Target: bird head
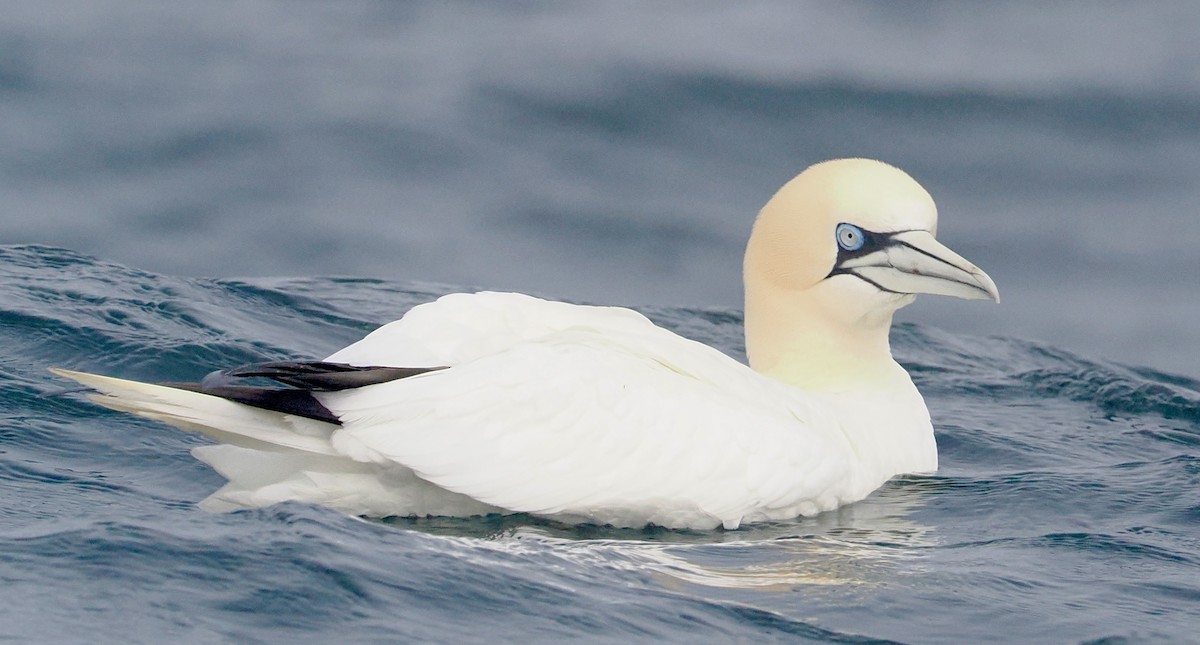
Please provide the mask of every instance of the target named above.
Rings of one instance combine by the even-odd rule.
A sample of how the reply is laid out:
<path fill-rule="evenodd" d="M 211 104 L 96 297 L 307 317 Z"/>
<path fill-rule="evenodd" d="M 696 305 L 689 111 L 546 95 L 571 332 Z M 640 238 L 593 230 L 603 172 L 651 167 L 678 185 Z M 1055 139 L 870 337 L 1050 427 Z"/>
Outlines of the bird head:
<path fill-rule="evenodd" d="M 894 312 L 922 293 L 999 301 L 996 285 L 986 273 L 936 240 L 937 209 L 929 193 L 906 173 L 888 164 L 868 159 L 840 159 L 814 165 L 784 185 L 762 209 L 754 225 L 745 260 L 747 348 L 753 366 L 759 357 L 772 364 L 791 344 L 812 354 L 817 350 L 856 350 L 855 342 L 875 351 L 880 341 L 887 352 L 887 332 Z"/>

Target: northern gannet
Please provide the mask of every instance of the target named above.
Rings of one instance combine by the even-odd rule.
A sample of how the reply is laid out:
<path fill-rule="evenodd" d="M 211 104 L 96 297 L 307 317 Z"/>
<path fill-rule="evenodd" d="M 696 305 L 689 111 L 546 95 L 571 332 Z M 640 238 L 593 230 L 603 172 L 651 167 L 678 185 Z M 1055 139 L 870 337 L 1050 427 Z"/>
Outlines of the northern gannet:
<path fill-rule="evenodd" d="M 526 513 L 570 523 L 734 529 L 743 523 L 808 516 L 862 499 L 895 475 L 936 471 L 937 453 L 929 412 L 907 373 L 891 357 L 888 334 L 894 312 L 922 293 L 1000 301 L 990 276 L 934 239 L 937 213 L 932 197 L 904 171 L 871 159 L 840 159 L 813 165 L 782 187 L 762 209 L 754 224 L 744 261 L 747 367 L 719 351 L 660 328 L 632 309 L 565 304 L 513 293 L 452 294 L 422 305 L 322 361 L 266 363 L 213 373 L 198 384 L 151 384 L 58 369 L 52 371 L 96 390 L 94 402 L 203 434 L 219 443 L 193 449 L 193 454 L 229 481 L 200 504 L 209 510 L 231 510 L 295 500 L 317 503 L 359 516 L 406 516 Z M 255 386 L 265 377 L 280 386 Z"/>

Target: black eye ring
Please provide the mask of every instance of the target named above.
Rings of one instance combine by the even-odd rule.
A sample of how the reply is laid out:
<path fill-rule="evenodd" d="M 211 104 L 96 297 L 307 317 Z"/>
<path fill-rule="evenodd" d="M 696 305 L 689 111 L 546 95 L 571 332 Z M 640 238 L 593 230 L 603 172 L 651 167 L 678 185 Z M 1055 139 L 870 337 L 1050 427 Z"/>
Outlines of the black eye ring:
<path fill-rule="evenodd" d="M 835 234 L 837 242 L 841 248 L 847 251 L 855 251 L 861 249 L 865 242 L 865 236 L 862 230 L 852 224 L 842 223 L 836 227 Z"/>

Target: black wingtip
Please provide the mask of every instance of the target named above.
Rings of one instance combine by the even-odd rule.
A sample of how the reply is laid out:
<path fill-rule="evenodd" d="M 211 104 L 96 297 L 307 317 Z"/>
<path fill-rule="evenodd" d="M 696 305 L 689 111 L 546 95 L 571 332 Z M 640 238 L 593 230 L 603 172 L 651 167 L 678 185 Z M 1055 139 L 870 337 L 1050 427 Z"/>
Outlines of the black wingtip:
<path fill-rule="evenodd" d="M 212 386 L 190 383 L 163 383 L 167 386 L 206 394 L 261 409 L 312 419 L 337 425 L 341 425 L 340 419 L 314 397 L 310 391 L 295 389 L 224 385 Z"/>
<path fill-rule="evenodd" d="M 195 384 L 183 383 L 169 383 L 164 385 L 211 395 L 254 407 L 341 425 L 340 420 L 313 396 L 313 392 L 333 392 L 379 384 L 440 370 L 445 367 L 421 367 L 417 368 L 366 366 L 358 366 L 320 361 L 282 361 L 251 364 L 211 373 Z M 260 378 L 272 380 L 287 386 L 283 388 L 246 385 L 247 380 Z"/>
<path fill-rule="evenodd" d="M 281 361 L 252 364 L 209 374 L 202 382 L 210 382 L 216 385 L 228 384 L 237 379 L 254 378 L 266 378 L 296 388 L 314 391 L 339 391 L 397 380 L 446 368 L 442 367 L 416 367 L 353 366 L 348 364 L 319 361 Z"/>

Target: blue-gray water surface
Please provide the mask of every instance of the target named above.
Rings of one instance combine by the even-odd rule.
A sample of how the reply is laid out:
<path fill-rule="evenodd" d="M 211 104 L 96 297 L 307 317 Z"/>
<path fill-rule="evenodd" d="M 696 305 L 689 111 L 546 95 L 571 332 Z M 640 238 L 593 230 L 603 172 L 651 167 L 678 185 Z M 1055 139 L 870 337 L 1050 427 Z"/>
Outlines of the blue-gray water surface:
<path fill-rule="evenodd" d="M 56 642 L 235 642 L 607 640 L 849 642 L 1195 642 L 1200 623 L 1200 252 L 1200 2 L 1127 2 L 653 1 L 538 2 L 245 0 L 225 3 L 124 0 L 7 0 L 0 15 L 0 640 Z M 924 297 L 902 312 L 893 345 L 925 394 L 937 428 L 943 467 L 936 476 L 896 480 L 864 502 L 812 519 L 713 533 L 562 528 L 526 518 L 366 522 L 298 503 L 222 516 L 194 509 L 221 479 L 187 454 L 203 439 L 94 407 L 44 371 L 52 365 L 151 380 L 185 380 L 247 361 L 324 356 L 419 303 L 462 288 L 515 289 L 573 301 L 633 305 L 668 327 L 741 356 L 740 257 L 754 214 L 776 188 L 809 163 L 841 156 L 874 156 L 909 170 L 940 204 L 939 238 L 990 273 L 1004 296 L 1000 306 Z"/>
<path fill-rule="evenodd" d="M 1200 4 L 1191 0 L 1064 2 L 836 2 L 767 0 L 749 2 L 599 1 L 585 3 L 421 1 L 159 3 L 136 0 L 9 0 L 0 14 L 0 242 L 54 244 L 174 276 L 341 275 L 444 282 L 618 304 L 740 306 L 740 257 L 754 214 L 779 186 L 809 164 L 833 157 L 873 156 L 904 168 L 929 189 L 941 208 L 940 238 L 995 277 L 1005 302 L 996 309 L 930 301 L 903 316 L 944 329 L 1042 340 L 1083 353 L 1200 376 L 1200 298 L 1196 297 L 1200 241 Z"/>
<path fill-rule="evenodd" d="M 299 502 L 223 515 L 203 512 L 193 505 L 221 484 L 221 478 L 187 453 L 204 438 L 99 408 L 47 373 L 47 366 L 64 366 L 157 381 L 195 380 L 214 367 L 290 357 L 318 358 L 451 287 L 358 279 L 199 279 L 162 276 L 48 246 L 0 246 L 0 611 L 0 636 L 23 642 L 247 642 L 548 641 L 571 637 L 597 641 L 970 642 L 1191 642 L 1200 612 L 1200 381 L 1081 357 L 1054 347 L 1006 338 L 961 335 L 910 322 L 893 330 L 894 349 L 925 395 L 933 416 L 943 465 L 936 475 L 897 479 L 863 502 L 809 519 L 749 526 L 737 531 L 638 531 L 550 525 L 528 517 L 365 521 Z M 739 357 L 742 351 L 740 311 L 734 308 L 642 308 L 659 323 Z"/>

